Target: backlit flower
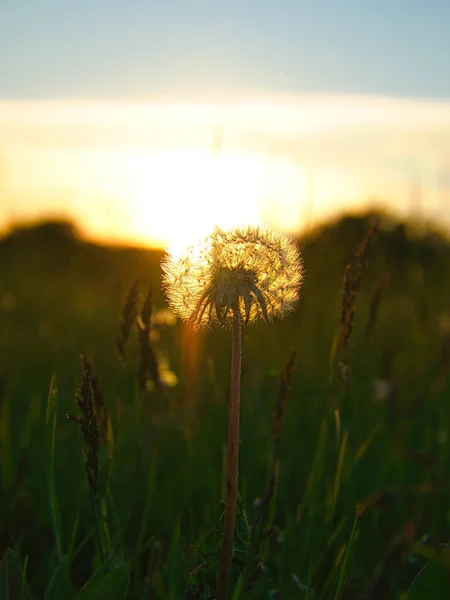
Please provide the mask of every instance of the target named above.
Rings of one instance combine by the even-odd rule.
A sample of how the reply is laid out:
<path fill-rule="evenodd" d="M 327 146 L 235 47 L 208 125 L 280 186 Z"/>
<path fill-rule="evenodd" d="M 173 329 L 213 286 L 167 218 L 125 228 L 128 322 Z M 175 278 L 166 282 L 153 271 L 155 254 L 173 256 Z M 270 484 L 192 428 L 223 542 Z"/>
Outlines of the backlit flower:
<path fill-rule="evenodd" d="M 199 244 L 189 247 L 181 257 L 176 258 L 169 254 L 162 263 L 164 285 L 171 309 L 180 317 L 195 327 L 203 327 L 215 322 L 223 326 L 231 323 L 235 314 L 239 316 L 242 323 L 248 323 L 260 318 L 267 322 L 276 317 L 282 317 L 296 305 L 303 278 L 302 264 L 299 252 L 294 242 L 284 235 L 265 226 L 250 227 L 223 230 L 218 227 Z"/>

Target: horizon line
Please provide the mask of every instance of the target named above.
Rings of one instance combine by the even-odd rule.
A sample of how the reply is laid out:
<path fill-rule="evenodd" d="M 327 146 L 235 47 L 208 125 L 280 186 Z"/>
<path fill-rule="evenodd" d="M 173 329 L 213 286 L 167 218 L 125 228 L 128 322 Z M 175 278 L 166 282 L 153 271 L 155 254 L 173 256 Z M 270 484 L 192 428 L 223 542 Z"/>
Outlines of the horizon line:
<path fill-rule="evenodd" d="M 450 226 L 446 226 L 443 221 L 417 214 L 407 214 L 372 203 L 359 208 L 348 208 L 338 212 L 320 217 L 312 223 L 306 224 L 296 232 L 285 234 L 294 239 L 300 241 L 319 234 L 323 230 L 336 225 L 347 219 L 362 219 L 379 218 L 382 223 L 394 226 L 405 225 L 416 234 L 434 233 L 443 238 L 446 242 L 450 242 Z M 152 241 L 147 238 L 146 242 L 142 239 L 125 236 L 103 235 L 90 231 L 73 217 L 48 213 L 50 214 L 39 217 L 19 219 L 11 222 L 4 227 L 0 226 L 0 243 L 19 230 L 33 230 L 48 225 L 68 226 L 75 233 L 75 238 L 84 242 L 104 246 L 151 249 L 164 251 L 169 245 L 160 243 L 156 240 Z M 276 230 L 276 227 L 269 225 Z"/>

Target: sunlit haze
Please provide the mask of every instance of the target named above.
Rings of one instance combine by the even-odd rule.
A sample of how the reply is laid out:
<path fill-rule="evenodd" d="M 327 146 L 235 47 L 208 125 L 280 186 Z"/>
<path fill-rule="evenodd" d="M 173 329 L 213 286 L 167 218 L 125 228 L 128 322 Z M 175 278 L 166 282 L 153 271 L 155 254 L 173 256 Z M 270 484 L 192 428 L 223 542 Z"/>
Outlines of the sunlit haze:
<path fill-rule="evenodd" d="M 215 224 L 225 226 L 265 221 L 285 231 L 294 233 L 344 209 L 360 209 L 372 203 L 404 214 L 450 221 L 449 197 L 450 103 L 362 97 L 315 97 L 273 96 L 264 98 L 251 97 L 221 104 L 160 102 L 148 103 L 93 101 L 13 101 L 0 103 L 0 126 L 4 134 L 0 142 L 1 191 L 1 219 L 3 227 L 21 220 L 60 216 L 72 218 L 87 235 L 107 240 L 158 245 L 182 244 L 210 230 Z"/>
<path fill-rule="evenodd" d="M 2 2 L 0 9 L 0 231 L 5 231 L 15 223 L 56 217 L 72 219 L 86 236 L 102 241 L 180 247 L 214 227 L 265 221 L 291 234 L 347 210 L 358 211 L 372 205 L 405 217 L 422 217 L 450 227 L 450 88 L 448 82 L 450 39 L 445 28 L 450 16 L 450 6 L 437 1 L 392 4 L 386 0 L 364 7 L 355 0 L 339 4 L 328 1 L 326 11 L 312 3 L 281 0 L 275 10 L 253 2 L 220 4 L 189 3 L 189 10 L 178 0 L 173 5 L 107 2 L 64 4 L 46 0 L 38 3 Z"/>

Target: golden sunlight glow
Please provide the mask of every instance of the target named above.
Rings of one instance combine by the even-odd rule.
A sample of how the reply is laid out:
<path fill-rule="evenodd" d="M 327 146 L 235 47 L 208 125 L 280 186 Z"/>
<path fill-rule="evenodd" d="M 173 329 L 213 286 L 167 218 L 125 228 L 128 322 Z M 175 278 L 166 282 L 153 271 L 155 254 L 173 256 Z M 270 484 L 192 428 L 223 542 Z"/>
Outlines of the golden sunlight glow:
<path fill-rule="evenodd" d="M 240 155 L 212 154 L 205 151 L 185 151 L 137 154 L 126 158 L 122 167 L 122 175 L 125 187 L 124 192 L 130 204 L 130 225 L 138 237 L 150 239 L 164 246 L 169 246 L 172 252 L 176 253 L 206 234 L 216 225 L 226 228 L 241 224 L 257 223 L 262 215 L 260 201 L 265 192 L 266 169 L 263 162 L 251 156 Z"/>
<path fill-rule="evenodd" d="M 450 146 L 450 102 L 427 102 L 377 97 L 257 95 L 210 103 L 162 99 L 150 102 L 84 100 L 24 101 L 0 101 L 0 233 L 17 222 L 62 217 L 74 220 L 83 234 L 99 241 L 171 247 L 173 252 L 204 237 L 216 224 L 225 228 L 264 222 L 289 234 L 298 233 L 345 210 L 359 210 L 377 198 L 377 205 L 409 215 L 418 205 L 415 181 L 420 178 L 420 206 L 428 217 L 450 222 L 447 150 Z M 211 149 L 219 132 L 220 148 Z M 438 130 L 443 133 L 438 142 L 432 134 Z"/>

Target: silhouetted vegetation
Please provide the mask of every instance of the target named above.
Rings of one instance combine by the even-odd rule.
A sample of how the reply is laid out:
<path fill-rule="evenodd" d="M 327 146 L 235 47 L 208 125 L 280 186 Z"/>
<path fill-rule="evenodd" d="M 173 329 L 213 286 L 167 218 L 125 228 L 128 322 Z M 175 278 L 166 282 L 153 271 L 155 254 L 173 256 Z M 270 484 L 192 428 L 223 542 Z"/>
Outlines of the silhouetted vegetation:
<path fill-rule="evenodd" d="M 0 241 L 0 553 L 6 552 L 0 570 L 0 584 L 8 579 L 12 598 L 72 599 L 90 581 L 81 598 L 211 599 L 221 527 L 222 469 L 227 423 L 229 337 L 220 330 L 194 332 L 170 319 L 160 285 L 162 251 L 137 248 L 104 247 L 82 240 L 70 223 L 56 222 L 16 229 Z M 346 216 L 298 240 L 305 266 L 305 283 L 298 309 L 283 321 L 244 330 L 240 487 L 235 564 L 236 599 L 400 599 L 425 563 L 435 582 L 441 580 L 450 561 L 442 544 L 447 541 L 450 404 L 450 243 L 445 235 L 433 229 L 399 223 L 384 215 Z M 360 247 L 375 216 L 379 225 L 366 254 Z M 364 276 L 357 279 L 351 265 L 364 266 Z"/>

